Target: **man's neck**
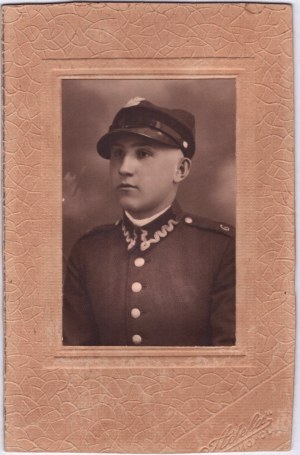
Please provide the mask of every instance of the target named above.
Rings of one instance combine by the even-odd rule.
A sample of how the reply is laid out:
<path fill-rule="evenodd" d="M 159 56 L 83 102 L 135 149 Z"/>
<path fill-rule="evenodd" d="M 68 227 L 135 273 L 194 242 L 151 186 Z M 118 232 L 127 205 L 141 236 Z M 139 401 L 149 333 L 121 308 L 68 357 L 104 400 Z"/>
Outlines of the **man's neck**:
<path fill-rule="evenodd" d="M 139 227 L 141 227 L 153 221 L 159 217 L 168 210 L 171 206 L 171 204 L 165 208 L 161 211 L 150 217 L 142 219 L 136 219 L 125 210 L 125 213 L 129 220 L 135 225 Z"/>

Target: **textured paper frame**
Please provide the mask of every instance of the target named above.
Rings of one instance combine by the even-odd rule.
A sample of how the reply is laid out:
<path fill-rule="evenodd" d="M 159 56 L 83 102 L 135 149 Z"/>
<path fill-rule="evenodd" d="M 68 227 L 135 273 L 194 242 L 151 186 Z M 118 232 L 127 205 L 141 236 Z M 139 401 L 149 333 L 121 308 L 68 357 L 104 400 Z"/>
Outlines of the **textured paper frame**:
<path fill-rule="evenodd" d="M 6 450 L 118 452 L 185 452 L 267 450 L 287 450 L 290 444 L 294 350 L 294 285 L 293 128 L 293 79 L 291 29 L 291 7 L 286 5 L 238 4 L 81 4 L 4 6 L 5 212 L 6 337 Z M 62 78 L 122 78 L 126 77 L 168 78 L 235 77 L 237 87 L 237 303 L 237 346 L 232 348 L 70 348 L 61 346 L 61 151 L 60 82 Z"/>

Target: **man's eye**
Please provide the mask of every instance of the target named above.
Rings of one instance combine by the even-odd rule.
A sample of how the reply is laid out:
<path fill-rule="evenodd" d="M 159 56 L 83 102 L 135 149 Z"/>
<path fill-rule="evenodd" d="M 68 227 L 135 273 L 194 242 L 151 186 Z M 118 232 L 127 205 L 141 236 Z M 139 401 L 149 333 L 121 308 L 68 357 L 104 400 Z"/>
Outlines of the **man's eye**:
<path fill-rule="evenodd" d="M 120 148 L 112 148 L 111 151 L 111 156 L 115 158 L 118 158 L 123 156 L 123 150 Z"/>
<path fill-rule="evenodd" d="M 151 151 L 150 151 L 146 149 L 138 149 L 137 152 L 138 157 L 142 159 L 145 158 L 152 156 L 152 155 Z"/>

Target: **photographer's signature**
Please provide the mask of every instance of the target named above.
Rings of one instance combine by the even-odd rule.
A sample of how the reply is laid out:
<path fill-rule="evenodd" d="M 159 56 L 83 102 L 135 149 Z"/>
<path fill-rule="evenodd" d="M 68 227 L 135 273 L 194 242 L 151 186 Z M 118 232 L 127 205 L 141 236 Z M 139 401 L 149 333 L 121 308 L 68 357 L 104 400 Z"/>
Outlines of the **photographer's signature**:
<path fill-rule="evenodd" d="M 271 410 L 264 413 L 257 412 L 248 423 L 242 423 L 236 426 L 232 424 L 227 426 L 220 436 L 210 441 L 208 445 L 201 448 L 200 451 L 206 453 L 210 452 L 231 451 L 233 448 L 238 451 L 250 450 L 257 440 L 265 438 L 273 433 L 273 431 L 270 427 L 273 421 Z"/>

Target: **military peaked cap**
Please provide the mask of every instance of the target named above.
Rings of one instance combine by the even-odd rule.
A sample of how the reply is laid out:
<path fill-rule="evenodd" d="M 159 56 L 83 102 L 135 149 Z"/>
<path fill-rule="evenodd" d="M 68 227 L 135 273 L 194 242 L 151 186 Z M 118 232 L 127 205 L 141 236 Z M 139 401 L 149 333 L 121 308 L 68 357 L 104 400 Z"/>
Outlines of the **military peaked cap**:
<path fill-rule="evenodd" d="M 110 159 L 110 144 L 113 137 L 117 134 L 126 132 L 136 134 L 156 141 L 160 143 L 181 149 L 183 153 L 186 157 L 191 158 L 195 151 L 195 120 L 193 114 L 187 111 L 179 109 L 168 109 L 153 104 L 145 99 L 136 97 L 128 102 L 116 115 L 108 132 L 98 141 L 97 148 L 98 153 L 104 158 Z"/>

